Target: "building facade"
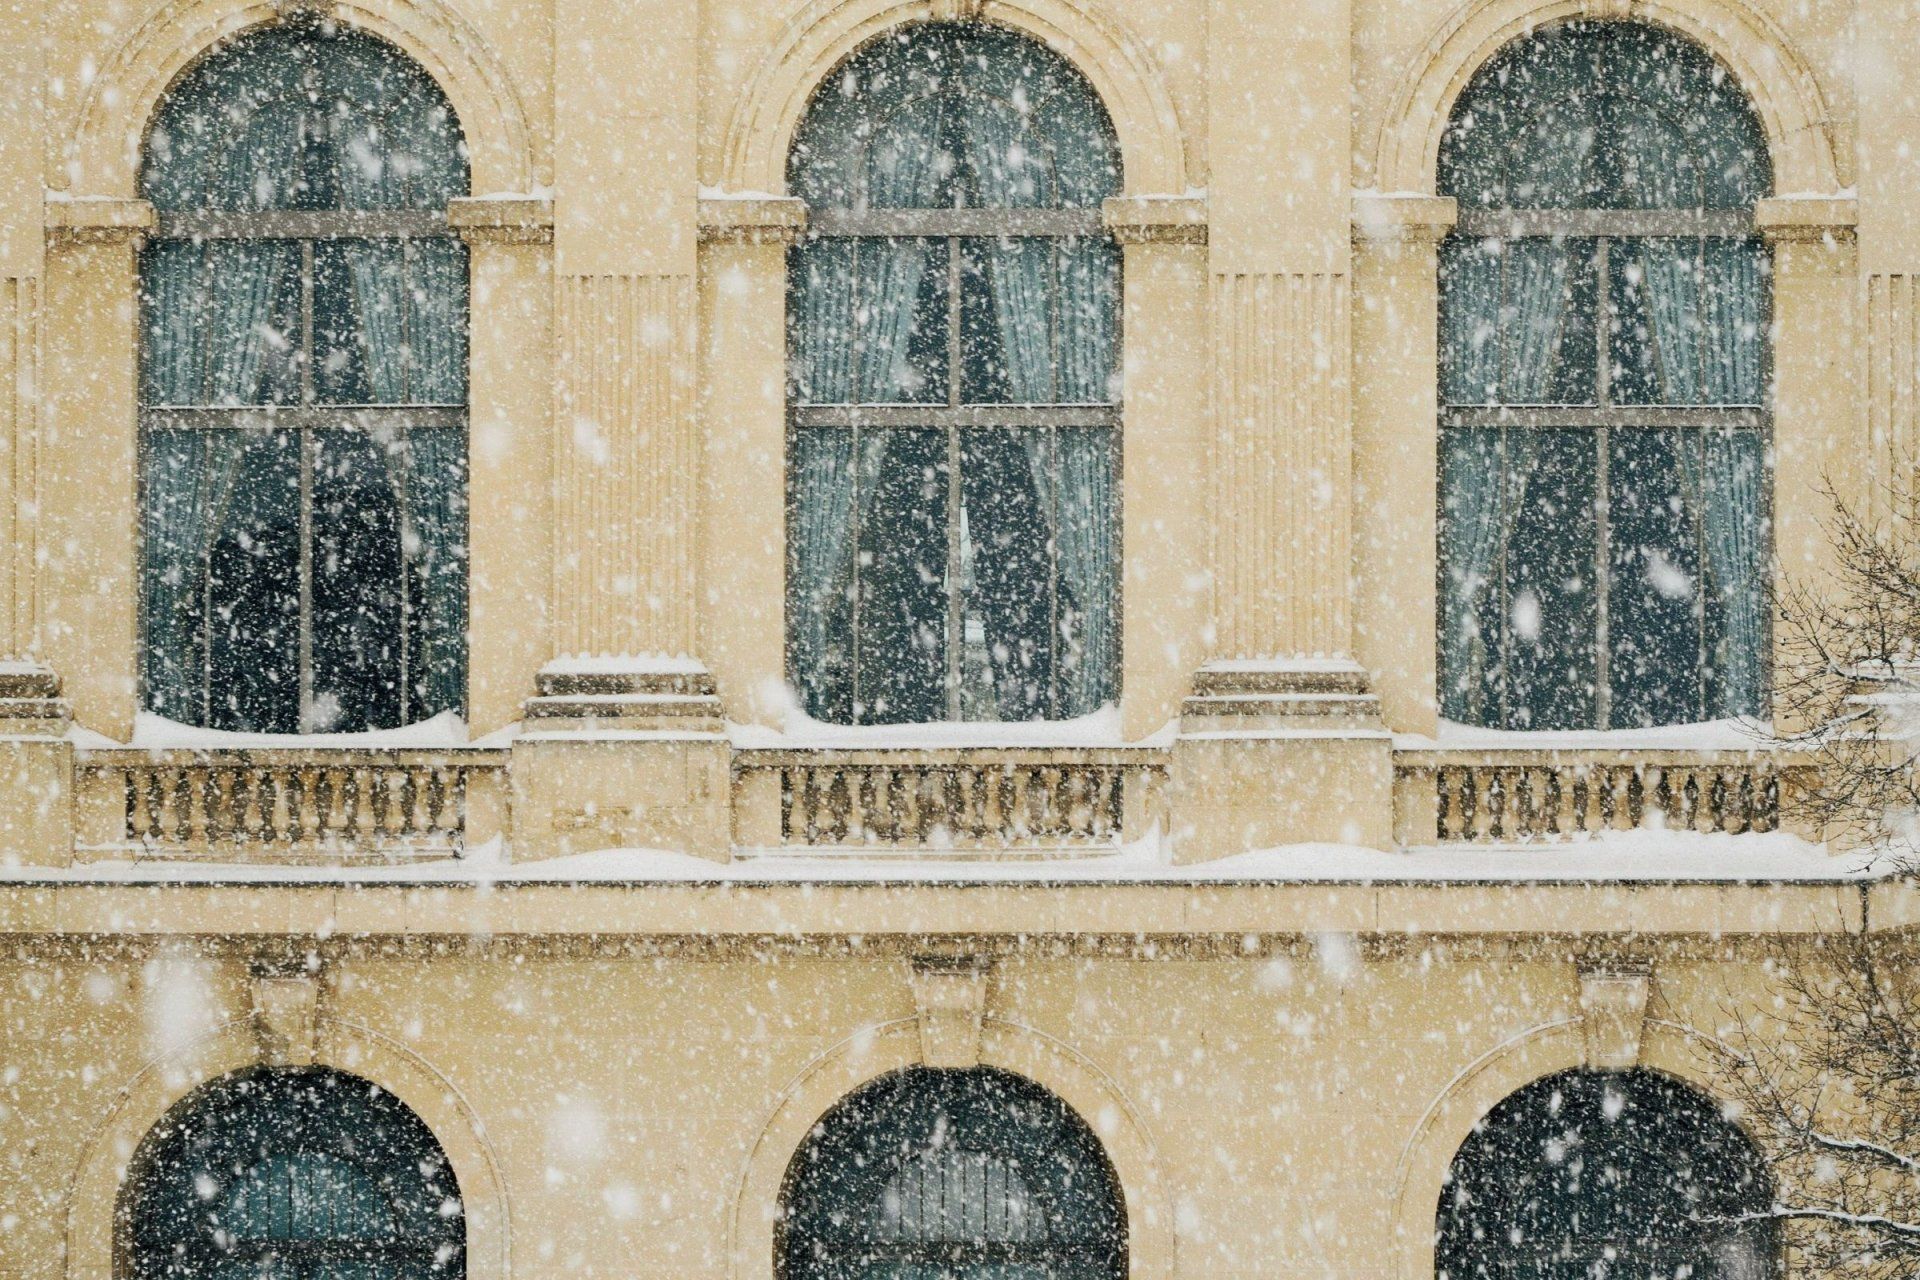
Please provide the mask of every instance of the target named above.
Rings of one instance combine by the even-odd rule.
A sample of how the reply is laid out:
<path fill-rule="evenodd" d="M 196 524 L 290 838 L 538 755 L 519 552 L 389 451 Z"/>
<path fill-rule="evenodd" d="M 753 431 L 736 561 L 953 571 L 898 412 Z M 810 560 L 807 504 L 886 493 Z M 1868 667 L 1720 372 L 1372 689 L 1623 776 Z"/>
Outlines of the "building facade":
<path fill-rule="evenodd" d="M 1768 1223 L 1709 1229 L 1670 1208 L 1675 1187 L 1731 1222 L 1772 1202 L 1765 1156 L 1720 1105 L 1711 1047 L 1777 973 L 1837 936 L 1876 933 L 1896 955 L 1920 901 L 1792 812 L 1811 762 L 1770 742 L 1774 583 L 1828 584 L 1834 495 L 1892 523 L 1920 434 L 1919 38 L 1898 6 L 1842 0 L 703 0 L 34 0 L 0 21 L 0 1195 L 0 1280 L 169 1276 L 1542 1276 L 1611 1251 L 1645 1273 L 1760 1277 L 1788 1253 Z M 1556 1125 L 1625 1175 L 1617 1187 L 1562 1179 L 1540 1138 Z"/>

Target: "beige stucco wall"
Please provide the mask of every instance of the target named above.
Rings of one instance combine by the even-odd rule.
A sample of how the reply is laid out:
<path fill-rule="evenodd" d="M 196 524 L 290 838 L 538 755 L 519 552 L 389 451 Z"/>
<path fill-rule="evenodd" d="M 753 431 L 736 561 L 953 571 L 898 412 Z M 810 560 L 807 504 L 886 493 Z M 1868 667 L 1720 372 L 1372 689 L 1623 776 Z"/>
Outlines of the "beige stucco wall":
<path fill-rule="evenodd" d="M 1785 569 L 1818 575 L 1822 480 L 1859 496 L 1920 444 L 1918 36 L 1891 0 L 705 0 L 341 0 L 330 12 L 400 43 L 448 89 L 473 149 L 473 250 L 471 719 L 476 735 L 511 725 L 548 659 L 581 654 L 691 654 L 711 669 L 728 719 L 772 726 L 783 702 L 784 444 L 784 146 L 811 89 L 860 40 L 900 22 L 978 14 L 1061 47 L 1102 91 L 1124 147 L 1125 332 L 1123 738 L 1138 742 L 1174 719 L 1208 659 L 1357 658 L 1380 713 L 1337 751 L 1315 755 L 1310 733 L 1271 757 L 1260 726 L 1177 760 L 1174 824 L 1228 809 L 1274 837 L 1393 829 L 1385 733 L 1434 729 L 1435 245 L 1452 214 L 1433 194 L 1433 151 L 1452 96 L 1505 38 L 1572 14 L 1656 20 L 1708 43 L 1752 94 L 1774 147 L 1776 546 Z M 463 1178 L 476 1280 L 505 1276 L 763 1276 L 778 1176 L 804 1128 L 847 1088 L 922 1054 L 910 960 L 929 951 L 991 961 L 978 1053 L 1061 1091 L 1103 1136 L 1127 1191 L 1136 1276 L 1429 1276 L 1423 1236 L 1446 1159 L 1475 1117 L 1531 1077 L 1585 1060 L 1579 961 L 1625 953 L 1654 974 L 1641 1061 L 1697 1074 L 1687 1037 L 1716 1027 L 1725 1000 L 1759 1000 L 1757 961 L 1861 922 L 1856 890 L 1817 885 L 1149 886 L 401 888 L 122 884 L 109 872 L 0 886 L 0 1280 L 108 1276 L 115 1173 L 165 1105 L 211 1074 L 261 1059 L 249 971 L 317 956 L 315 1055 L 391 1087 L 430 1122 Z M 53 667 L 82 728 L 124 742 L 136 708 L 134 282 L 138 140 L 164 88 L 214 41 L 277 14 L 251 0 L 36 0 L 0 9 L 0 653 Z M 5 859 L 64 864 L 75 820 L 61 794 Z M 19 778 L 72 769 L 71 745 L 46 743 Z M 723 797 L 711 797 L 710 856 L 738 834 Z M 1912 923 L 1912 902 L 1890 887 L 1874 919 Z M 0 780 L 14 813 L 50 788 Z M 588 816 L 600 799 L 564 796 L 539 808 Z"/>

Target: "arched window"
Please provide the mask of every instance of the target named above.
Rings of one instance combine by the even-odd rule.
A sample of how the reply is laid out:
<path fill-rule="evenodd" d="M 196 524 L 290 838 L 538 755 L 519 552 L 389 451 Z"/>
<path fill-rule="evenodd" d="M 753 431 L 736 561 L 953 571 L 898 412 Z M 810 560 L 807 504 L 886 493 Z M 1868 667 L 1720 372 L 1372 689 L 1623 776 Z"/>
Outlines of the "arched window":
<path fill-rule="evenodd" d="M 775 1253 L 780 1280 L 841 1280 L 848 1277 L 939 1276 L 952 1280 L 1117 1280 L 1127 1274 L 1124 1209 L 1117 1183 L 1094 1134 L 1066 1104 L 1026 1079 L 987 1067 L 962 1070 L 912 1068 L 879 1079 L 843 1100 L 816 1125 L 789 1168 Z"/>
<path fill-rule="evenodd" d="M 1093 711 L 1116 695 L 1119 250 L 1101 228 L 1100 202 L 1120 189 L 1120 162 L 1110 123 L 1089 84 L 1060 57 L 1019 35 L 980 24 L 925 24 L 889 33 L 854 56 L 819 89 L 790 153 L 788 186 L 810 206 L 810 236 L 790 255 L 789 672 L 809 714 L 838 724 L 1063 718 Z"/>
<path fill-rule="evenodd" d="M 1753 228 L 1753 205 L 1771 186 L 1763 133 L 1736 83 L 1706 52 L 1678 38 L 1637 24 L 1574 22 L 1519 39 L 1481 70 L 1461 96 L 1441 146 L 1440 189 L 1460 200 L 1459 226 L 1442 249 L 1441 712 L 1455 721 L 1508 729 L 1623 728 L 1761 714 L 1769 646 L 1764 584 L 1768 536 L 1766 360 L 1770 261 Z"/>
<path fill-rule="evenodd" d="M 159 222 L 143 254 L 142 463 L 144 705 L 155 714 L 207 727 L 268 732 L 320 732 L 392 727 L 462 707 L 465 679 L 466 572 L 467 254 L 446 224 L 449 199 L 469 189 L 464 143 L 445 96 L 419 68 L 382 41 L 337 27 L 299 22 L 248 34 L 204 59 L 165 100 L 149 138 L 142 183 Z"/>
<path fill-rule="evenodd" d="M 366 1081 L 322 1068 L 255 1070 L 222 1077 L 190 1094 L 148 1135 L 136 1155 L 122 1205 L 123 1257 L 130 1280 L 332 1280 L 458 1280 L 465 1275 L 465 1224 L 459 1191 L 445 1155 L 423 1123 L 397 1099 Z"/>
<path fill-rule="evenodd" d="M 1771 1205 L 1770 1181 L 1761 1158 L 1748 1139 L 1707 1100 L 1670 1078 L 1647 1071 L 1607 1072 L 1571 1070 L 1536 1081 L 1500 1103 L 1475 1129 L 1452 1162 L 1437 1214 L 1436 1270 L 1442 1280 L 1768 1280 L 1776 1270 L 1776 1231 L 1763 1216 Z"/>

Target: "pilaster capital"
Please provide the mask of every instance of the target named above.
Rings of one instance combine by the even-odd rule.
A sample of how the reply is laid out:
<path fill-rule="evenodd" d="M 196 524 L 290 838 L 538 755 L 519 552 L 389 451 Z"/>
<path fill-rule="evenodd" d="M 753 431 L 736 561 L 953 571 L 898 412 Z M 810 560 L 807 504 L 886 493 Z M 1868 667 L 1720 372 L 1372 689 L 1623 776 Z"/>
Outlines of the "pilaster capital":
<path fill-rule="evenodd" d="M 457 197 L 448 202 L 448 225 L 469 244 L 548 244 L 553 240 L 554 215 L 551 197 L 531 195 L 507 195 L 503 196 Z"/>
<path fill-rule="evenodd" d="M 1352 233 L 1355 243 L 1435 243 L 1447 236 L 1458 220 L 1458 203 L 1454 197 L 1404 193 L 1356 192 L 1352 202 Z"/>
<path fill-rule="evenodd" d="M 1764 198 L 1755 203 L 1755 228 L 1771 243 L 1848 243 L 1854 240 L 1858 223 L 1858 200 L 1851 193 L 1835 193 L 1830 195 L 1812 194 Z"/>
<path fill-rule="evenodd" d="M 710 191 L 702 194 L 698 201 L 699 240 L 703 243 L 794 244 L 807 229 L 808 213 L 805 203 L 799 198 L 759 194 Z"/>
<path fill-rule="evenodd" d="M 74 196 L 65 193 L 49 192 L 44 201 L 44 226 L 49 243 L 56 247 L 80 244 L 126 245 L 137 250 L 156 221 L 154 206 L 148 200 L 116 197 Z"/>
<path fill-rule="evenodd" d="M 1102 223 L 1121 245 L 1143 244 L 1207 244 L 1209 237 L 1209 214 L 1207 198 L 1203 195 L 1169 195 L 1146 194 L 1108 198 L 1102 205 Z"/>

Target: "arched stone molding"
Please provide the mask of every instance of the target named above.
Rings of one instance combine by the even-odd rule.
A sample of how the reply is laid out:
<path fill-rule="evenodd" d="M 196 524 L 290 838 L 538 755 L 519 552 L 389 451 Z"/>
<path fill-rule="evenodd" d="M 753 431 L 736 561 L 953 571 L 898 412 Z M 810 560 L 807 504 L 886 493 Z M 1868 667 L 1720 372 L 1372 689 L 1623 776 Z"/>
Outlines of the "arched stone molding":
<path fill-rule="evenodd" d="M 119 1202 L 128 1167 L 143 1137 L 185 1096 L 208 1081 L 234 1071 L 263 1064 L 261 1035 L 253 1018 L 228 1022 L 173 1054 L 150 1061 L 120 1090 L 86 1144 L 66 1191 L 67 1216 L 65 1274 L 69 1280 L 113 1280 L 116 1274 Z M 393 1094 L 427 1124 L 452 1166 L 466 1215 L 468 1280 L 509 1280 L 510 1227 L 504 1180 L 477 1115 L 451 1082 L 411 1050 L 371 1028 L 322 1016 L 317 1018 L 314 1063 L 364 1078 Z"/>
<path fill-rule="evenodd" d="M 983 0 L 957 6 L 954 0 L 804 0 L 746 83 L 727 131 L 721 185 L 730 191 L 784 193 L 786 157 L 793 134 L 817 85 L 855 50 L 880 32 L 906 23 L 947 19 L 964 14 L 1026 33 L 1059 52 L 1089 78 L 1111 116 L 1122 151 L 1126 194 L 1180 195 L 1190 186 L 1186 140 L 1161 74 L 1144 46 L 1101 10 L 1072 0 Z"/>
<path fill-rule="evenodd" d="M 1396 96 L 1383 124 L 1376 155 L 1375 186 L 1384 193 L 1435 194 L 1439 145 L 1456 100 L 1478 69 L 1510 41 L 1538 28 L 1577 18 L 1633 20 L 1667 28 L 1706 47 L 1729 68 L 1749 97 L 1769 139 L 1776 194 L 1831 194 L 1840 186 L 1828 111 L 1816 78 L 1776 22 L 1741 0 L 1470 0 L 1441 25 L 1414 57 L 1415 73 Z"/>
<path fill-rule="evenodd" d="M 1394 1177 L 1390 1222 L 1394 1280 L 1434 1280 L 1434 1221 L 1448 1170 L 1456 1153 L 1479 1121 L 1502 1101 L 1535 1080 L 1560 1071 L 1589 1065 L 1586 1019 L 1575 1017 L 1533 1026 L 1495 1047 L 1462 1069 L 1447 1085 L 1422 1116 L 1402 1152 Z M 1709 1098 L 1719 1095 L 1701 1048 L 1717 1042 L 1704 1033 L 1669 1019 L 1647 1018 L 1636 1066 L 1676 1078 Z"/>
<path fill-rule="evenodd" d="M 530 192 L 539 179 L 527 117 L 507 74 L 477 30 L 440 0 L 348 0 L 292 6 L 284 0 L 169 0 L 135 25 L 104 61 L 82 96 L 60 169 L 50 184 L 74 196 L 132 198 L 138 195 L 138 175 L 146 131 L 166 91 L 209 50 L 247 30 L 282 21 L 291 9 L 321 14 L 390 42 L 414 59 L 442 87 L 458 116 L 469 150 L 473 192 L 481 194 Z"/>
<path fill-rule="evenodd" d="M 1099 1138 L 1114 1169 L 1125 1199 L 1130 1275 L 1139 1278 L 1175 1276 L 1173 1217 L 1154 1149 L 1138 1114 L 1109 1075 L 1053 1037 L 1023 1025 L 988 1017 L 982 1023 L 980 1062 L 1021 1075 L 1049 1089 L 1075 1110 Z M 789 1165 L 809 1131 L 832 1106 L 869 1081 L 923 1062 L 920 1019 L 910 1017 L 865 1028 L 837 1044 L 809 1063 L 785 1090 L 747 1156 L 729 1229 L 730 1273 L 739 1280 L 765 1280 L 773 1257 L 775 1222 Z"/>

